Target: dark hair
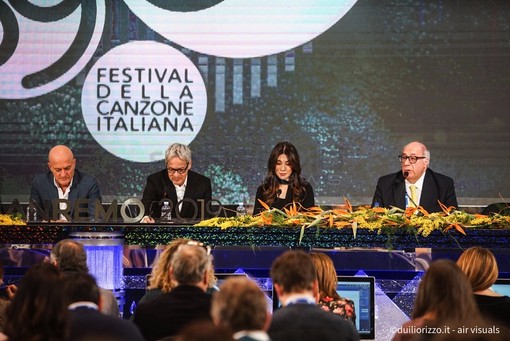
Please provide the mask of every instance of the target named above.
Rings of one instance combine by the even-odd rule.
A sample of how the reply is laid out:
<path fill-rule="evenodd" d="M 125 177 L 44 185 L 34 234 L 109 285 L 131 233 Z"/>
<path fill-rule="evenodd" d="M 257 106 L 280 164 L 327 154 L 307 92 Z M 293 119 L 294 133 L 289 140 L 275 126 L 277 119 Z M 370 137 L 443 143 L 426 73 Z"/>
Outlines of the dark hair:
<path fill-rule="evenodd" d="M 280 142 L 272 149 L 267 165 L 267 175 L 264 181 L 262 196 L 262 201 L 271 206 L 276 199 L 279 186 L 279 179 L 276 174 L 275 170 L 279 156 L 283 154 L 287 156 L 288 161 L 292 169 L 292 173 L 289 178 L 289 187 L 292 193 L 293 202 L 299 202 L 303 196 L 303 192 L 305 191 L 306 180 L 301 175 L 301 169 L 299 155 L 297 149 L 289 142 Z"/>
<path fill-rule="evenodd" d="M 50 254 L 52 261 L 55 261 L 57 266 L 60 271 L 73 271 L 84 272 L 88 273 L 87 258 L 85 249 L 82 243 L 72 240 L 66 239 L 58 242 L 52 249 Z"/>
<path fill-rule="evenodd" d="M 8 337 L 10 341 L 59 341 L 67 339 L 69 315 L 67 307 L 64 300 L 64 296 L 60 286 L 60 274 L 57 268 L 53 265 L 49 263 L 41 263 L 33 266 L 26 272 L 21 281 L 18 289 L 13 299 L 6 312 L 6 322 L 4 332 Z"/>
<path fill-rule="evenodd" d="M 289 293 L 306 290 L 312 290 L 314 282 L 317 278 L 316 274 L 316 270 L 310 256 L 306 253 L 302 251 L 287 251 L 276 258 L 271 267 L 271 276 L 274 283 L 280 285 L 285 293 Z"/>
<path fill-rule="evenodd" d="M 435 323 L 440 324 L 445 321 L 452 323 L 466 321 L 480 316 L 472 291 L 471 284 L 460 268 L 452 261 L 448 259 L 433 261 L 420 282 L 412 314 L 412 318 L 418 318 L 423 316 L 427 313 L 435 313 Z"/>
<path fill-rule="evenodd" d="M 83 301 L 92 302 L 98 305 L 100 300 L 100 295 L 99 288 L 94 277 L 88 273 L 78 272 L 72 272 L 63 275 L 63 290 L 66 301 L 68 305 L 76 302 Z"/>

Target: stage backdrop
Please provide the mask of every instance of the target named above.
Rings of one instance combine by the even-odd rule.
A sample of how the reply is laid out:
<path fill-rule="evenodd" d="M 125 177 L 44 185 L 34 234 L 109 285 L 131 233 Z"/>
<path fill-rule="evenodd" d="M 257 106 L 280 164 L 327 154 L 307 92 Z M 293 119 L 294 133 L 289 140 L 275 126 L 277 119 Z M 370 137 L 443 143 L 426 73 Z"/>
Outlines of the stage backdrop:
<path fill-rule="evenodd" d="M 319 203 L 340 203 L 344 196 L 356 203 L 369 203 L 379 176 L 399 170 L 397 157 L 403 144 L 415 140 L 423 141 L 431 150 L 431 168 L 454 178 L 461 204 L 509 195 L 510 143 L 508 112 L 510 104 L 510 2 L 502 0 L 316 0 L 240 0 L 164 1 L 159 0 L 1 1 L 0 8 L 0 195 L 4 203 L 16 198 L 27 200 L 33 174 L 46 171 L 47 153 L 52 145 L 65 144 L 73 149 L 80 169 L 98 178 L 105 201 L 141 196 L 147 175 L 164 168 L 164 149 L 174 141 L 189 144 L 193 151 L 193 169 L 212 178 L 214 196 L 224 203 L 253 202 L 256 188 L 265 177 L 268 154 L 276 143 L 287 139 L 296 145 L 300 153 L 304 176 L 312 183 Z"/>

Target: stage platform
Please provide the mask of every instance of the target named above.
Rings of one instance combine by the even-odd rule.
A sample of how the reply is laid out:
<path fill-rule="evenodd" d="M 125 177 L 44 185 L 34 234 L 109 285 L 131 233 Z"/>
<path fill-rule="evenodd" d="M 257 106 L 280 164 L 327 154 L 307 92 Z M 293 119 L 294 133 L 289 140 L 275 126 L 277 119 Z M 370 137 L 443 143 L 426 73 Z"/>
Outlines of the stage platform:
<path fill-rule="evenodd" d="M 52 246 L 61 239 L 72 238 L 83 242 L 86 246 L 90 271 L 96 276 L 100 285 L 115 291 L 125 318 L 129 317 L 146 289 L 146 276 L 166 244 L 176 238 L 189 238 L 201 241 L 211 246 L 216 273 L 245 273 L 256 281 L 268 296 L 268 300 L 272 300 L 272 284 L 269 272 L 272 261 L 281 253 L 291 249 L 313 250 L 327 253 L 333 260 L 339 275 L 375 276 L 376 280 L 376 339 L 390 339 L 392 332 L 409 318 L 419 280 L 431 261 L 441 258 L 457 259 L 463 249 L 475 245 L 481 245 L 492 250 L 498 260 L 502 277 L 510 277 L 510 231 L 498 229 L 466 230 L 465 236 L 453 231 L 444 234 L 437 231 L 426 238 L 408 234 L 404 231 L 396 231 L 390 236 L 359 229 L 355 237 L 350 229 L 308 229 L 301 237 L 299 228 L 268 227 L 256 228 L 230 228 L 226 230 L 185 225 L 107 224 L 30 224 L 26 226 L 0 226 L 0 258 L 6 267 L 5 283 L 17 283 L 29 266 L 47 259 Z"/>

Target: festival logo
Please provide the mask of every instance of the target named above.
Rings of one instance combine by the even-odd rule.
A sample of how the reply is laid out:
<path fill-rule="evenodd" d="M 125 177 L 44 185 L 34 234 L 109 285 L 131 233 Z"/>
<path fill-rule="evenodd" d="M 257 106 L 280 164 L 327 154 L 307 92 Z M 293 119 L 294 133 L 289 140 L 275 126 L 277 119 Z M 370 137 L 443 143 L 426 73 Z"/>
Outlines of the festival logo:
<path fill-rule="evenodd" d="M 106 149 L 115 155 L 130 161 L 143 162 L 150 162 L 164 158 L 163 151 L 172 143 L 190 144 L 199 132 L 205 119 L 207 104 L 206 88 L 199 70 L 186 56 L 176 49 L 166 44 L 150 41 L 135 41 L 114 48 L 99 59 L 89 72 L 84 84 L 82 94 L 82 111 L 87 127 L 94 138 Z"/>

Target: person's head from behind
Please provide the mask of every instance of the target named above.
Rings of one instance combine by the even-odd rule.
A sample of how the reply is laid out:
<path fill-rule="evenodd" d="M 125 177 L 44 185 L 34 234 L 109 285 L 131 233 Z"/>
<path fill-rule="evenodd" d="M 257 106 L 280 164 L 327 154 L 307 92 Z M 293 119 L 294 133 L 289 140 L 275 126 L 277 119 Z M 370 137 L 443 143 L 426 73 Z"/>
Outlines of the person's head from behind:
<path fill-rule="evenodd" d="M 425 172 L 429 165 L 430 159 L 430 153 L 424 144 L 417 142 L 412 142 L 403 147 L 400 157 L 402 173 L 407 174 L 407 178 L 411 183 L 415 183 Z"/>
<path fill-rule="evenodd" d="M 432 262 L 426 271 L 420 282 L 412 314 L 412 318 L 420 318 L 426 315 L 431 316 L 434 321 L 439 324 L 444 321 L 459 322 L 472 318 L 478 318 L 479 312 L 476 303 L 472 294 L 472 290 L 469 281 L 462 271 L 453 261 L 446 259 L 443 259 Z"/>
<path fill-rule="evenodd" d="M 497 279 L 499 275 L 498 265 L 493 253 L 487 249 L 476 246 L 468 249 L 463 252 L 457 261 L 457 264 L 467 277 L 471 284 L 473 292 L 477 292 L 485 290 L 491 287 Z"/>
<path fill-rule="evenodd" d="M 271 276 L 275 290 L 283 305 L 286 305 L 286 298 L 291 294 L 310 294 L 316 297 L 318 288 L 316 270 L 310 257 L 308 254 L 302 251 L 286 251 L 275 259 L 271 267 Z"/>
<path fill-rule="evenodd" d="M 299 156 L 296 148 L 290 142 L 279 142 L 273 149 L 268 160 L 268 176 L 271 177 L 286 181 L 298 180 L 301 173 L 301 168 Z"/>
<path fill-rule="evenodd" d="M 164 338 L 160 341 L 234 341 L 233 335 L 231 330 L 227 328 L 221 326 L 215 325 L 212 321 L 208 320 L 197 320 L 199 321 L 194 321 L 184 326 L 181 330 L 177 336 Z"/>
<path fill-rule="evenodd" d="M 93 276 L 87 273 L 79 272 L 73 272 L 73 273 L 63 276 L 63 285 L 62 289 L 68 305 L 73 303 L 80 302 L 91 302 L 99 306 L 101 304 L 100 299 L 100 293 L 99 288 L 95 279 Z"/>
<path fill-rule="evenodd" d="M 193 285 L 199 287 L 205 291 L 208 287 L 209 277 L 208 273 L 211 266 L 211 260 L 205 248 L 197 245 L 184 244 L 179 246 L 171 259 L 170 272 L 172 279 L 176 281 L 177 285 Z"/>
<path fill-rule="evenodd" d="M 41 263 L 33 266 L 26 272 L 21 281 L 17 291 L 6 312 L 6 317 L 7 321 L 3 332 L 12 340 L 64 340 L 67 334 L 68 316 L 67 306 L 60 286 L 61 280 L 59 271 L 55 266 L 49 263 Z"/>
<path fill-rule="evenodd" d="M 317 273 L 317 278 L 319 286 L 319 292 L 320 298 L 329 297 L 336 299 L 340 299 L 340 297 L 336 290 L 338 281 L 337 280 L 337 275 L 335 267 L 333 262 L 331 258 L 326 254 L 318 252 L 310 252 L 309 254 L 316 269 Z"/>
<path fill-rule="evenodd" d="M 179 186 L 183 185 L 186 179 L 188 172 L 192 165 L 191 155 L 191 151 L 189 147 L 185 145 L 177 143 L 174 143 L 168 147 L 165 153 L 165 163 L 169 178 L 173 184 Z"/>
<path fill-rule="evenodd" d="M 256 283 L 244 276 L 230 277 L 222 284 L 219 291 L 214 293 L 211 308 L 211 315 L 214 322 L 218 325 L 230 328 L 233 332 L 265 330 L 269 327 L 270 317 L 266 297 L 262 290 L 258 287 Z"/>
<path fill-rule="evenodd" d="M 158 259 L 152 270 L 148 288 L 151 289 L 161 289 L 165 293 L 169 292 L 175 285 L 171 280 L 169 273 L 170 266 L 172 257 L 177 250 L 180 245 L 186 244 L 192 240 L 184 238 L 179 238 L 170 242 L 161 254 Z"/>
<path fill-rule="evenodd" d="M 70 184 L 74 176 L 76 161 L 72 152 L 68 147 L 61 145 L 57 145 L 51 149 L 48 155 L 48 167 L 54 176 L 56 183 L 63 189 L 67 188 Z"/>
<path fill-rule="evenodd" d="M 52 248 L 50 256 L 51 262 L 57 266 L 59 270 L 64 272 L 67 271 L 88 272 L 87 259 L 86 251 L 82 243 L 69 239 L 65 239 L 60 241 L 56 244 Z"/>

